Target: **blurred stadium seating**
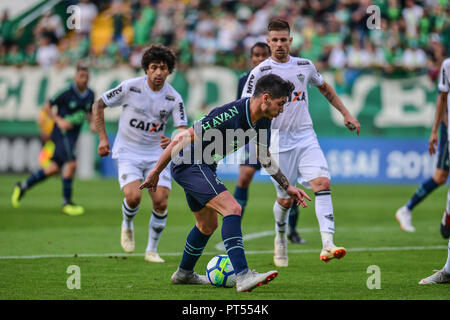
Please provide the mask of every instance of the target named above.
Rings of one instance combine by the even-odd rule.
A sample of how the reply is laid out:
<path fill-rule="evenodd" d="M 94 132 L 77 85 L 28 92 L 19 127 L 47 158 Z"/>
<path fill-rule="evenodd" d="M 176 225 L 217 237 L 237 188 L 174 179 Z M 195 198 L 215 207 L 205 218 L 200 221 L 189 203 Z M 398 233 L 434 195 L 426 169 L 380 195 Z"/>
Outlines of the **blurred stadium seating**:
<path fill-rule="evenodd" d="M 310 110 L 317 132 L 325 150 L 333 175 L 346 181 L 419 181 L 432 172 L 433 160 L 427 157 L 425 144 L 433 118 L 439 66 L 450 50 L 450 6 L 447 0 L 362 0 L 287 1 L 277 0 L 208 1 L 130 0 L 43 0 L 30 2 L 30 7 L 12 16 L 0 6 L 0 136 L 10 140 L 0 143 L 0 152 L 13 148 L 12 137 L 39 137 L 36 120 L 44 101 L 70 80 L 74 65 L 81 61 L 91 66 L 92 72 L 91 85 L 98 95 L 127 78 L 141 75 L 140 59 L 143 48 L 152 43 L 162 43 L 172 48 L 178 55 L 177 71 L 168 80 L 183 95 L 191 122 L 210 108 L 235 99 L 238 75 L 249 69 L 248 50 L 257 41 L 264 41 L 268 21 L 273 17 L 281 17 L 290 22 L 293 39 L 292 54 L 311 59 L 361 123 L 364 142 L 357 142 L 344 128 L 340 117 L 315 89 L 309 92 Z M 17 166 L 14 161 L 0 156 L 0 172 L 18 172 L 30 170 L 27 166 Z M 366 8 L 374 4 L 380 9 L 379 29 L 367 28 L 371 15 Z M 70 29 L 71 13 L 67 9 L 76 4 L 81 11 L 80 28 Z M 114 133 L 119 110 L 107 114 L 109 132 Z M 386 140 L 376 141 L 372 139 L 398 139 L 398 147 L 388 147 Z M 345 144 L 334 154 L 331 147 L 340 144 L 327 138 L 336 138 Z M 97 160 L 97 168 L 101 173 L 103 167 Z M 407 144 L 403 139 L 417 139 Z"/>

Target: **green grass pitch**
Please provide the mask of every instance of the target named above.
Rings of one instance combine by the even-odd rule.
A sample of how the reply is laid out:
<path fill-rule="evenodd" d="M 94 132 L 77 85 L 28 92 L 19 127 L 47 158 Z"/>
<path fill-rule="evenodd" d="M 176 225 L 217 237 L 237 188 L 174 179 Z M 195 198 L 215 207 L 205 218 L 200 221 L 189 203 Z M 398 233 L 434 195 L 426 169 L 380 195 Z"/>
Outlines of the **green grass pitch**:
<path fill-rule="evenodd" d="M 289 268 L 278 268 L 279 276 L 268 285 L 256 289 L 251 293 L 237 293 L 235 289 L 217 288 L 212 286 L 172 285 L 169 278 L 179 264 L 186 237 L 195 221 L 187 206 L 183 191 L 175 182 L 169 201 L 169 220 L 159 245 L 159 252 L 166 262 L 162 264 L 147 263 L 143 258 L 147 240 L 151 201 L 145 194 L 140 210 L 135 220 L 136 251 L 132 255 L 124 254 L 120 246 L 121 208 L 122 195 L 116 180 L 74 181 L 74 201 L 84 206 L 87 213 L 76 218 L 61 214 L 61 181 L 53 178 L 37 186 L 26 194 L 19 209 L 11 209 L 10 198 L 13 182 L 24 176 L 0 176 L 0 299 L 139 299 L 196 300 L 253 299 L 257 300 L 282 299 L 450 299 L 449 285 L 419 286 L 418 281 L 444 265 L 447 255 L 447 242 L 439 234 L 439 225 L 446 199 L 447 187 L 439 188 L 417 207 L 413 214 L 413 222 L 417 230 L 413 235 L 401 231 L 393 217 L 396 209 L 405 203 L 417 186 L 347 186 L 337 185 L 332 188 L 336 228 L 335 243 L 348 249 L 347 257 L 325 264 L 319 260 L 321 241 L 312 201 L 307 209 L 301 209 L 299 228 L 307 243 L 302 245 L 289 244 Z M 250 198 L 243 222 L 244 241 L 249 267 L 260 272 L 273 270 L 273 237 L 274 223 L 272 210 L 275 194 L 272 184 L 254 183 L 250 189 Z M 204 272 L 207 263 L 214 255 L 224 253 L 216 247 L 221 241 L 220 226 L 210 240 L 196 267 L 196 272 Z M 66 282 L 69 276 L 66 268 L 77 264 L 81 273 L 81 289 L 68 290 Z M 371 264 L 380 267 L 381 288 L 369 290 L 366 284 L 371 274 L 366 271 Z M 235 184 L 231 182 L 226 184 L 233 193 Z"/>

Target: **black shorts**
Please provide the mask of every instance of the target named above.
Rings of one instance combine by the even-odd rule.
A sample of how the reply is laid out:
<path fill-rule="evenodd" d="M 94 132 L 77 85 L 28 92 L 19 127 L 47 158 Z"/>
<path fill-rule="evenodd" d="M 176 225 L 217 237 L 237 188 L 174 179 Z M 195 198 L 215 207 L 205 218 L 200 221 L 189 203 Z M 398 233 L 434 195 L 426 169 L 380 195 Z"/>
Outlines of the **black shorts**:
<path fill-rule="evenodd" d="M 171 171 L 173 179 L 184 189 L 189 208 L 194 212 L 200 211 L 208 202 L 219 194 L 227 189 L 217 176 L 215 168 L 216 167 L 205 164 L 186 164 L 176 165 L 172 163 L 171 166 Z"/>
<path fill-rule="evenodd" d="M 52 141 L 54 142 L 55 146 L 54 152 L 51 160 L 57 163 L 59 167 L 62 167 L 64 163 L 76 160 L 75 150 L 76 144 L 76 139 L 72 139 L 65 135 L 52 135 Z"/>

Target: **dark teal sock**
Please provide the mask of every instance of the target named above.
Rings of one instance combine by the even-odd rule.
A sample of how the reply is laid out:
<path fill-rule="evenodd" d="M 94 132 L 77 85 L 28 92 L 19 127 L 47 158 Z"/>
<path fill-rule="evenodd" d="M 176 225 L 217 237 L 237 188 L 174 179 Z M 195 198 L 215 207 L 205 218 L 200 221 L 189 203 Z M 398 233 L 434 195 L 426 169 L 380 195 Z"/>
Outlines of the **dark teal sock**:
<path fill-rule="evenodd" d="M 418 188 L 407 204 L 407 209 L 411 210 L 425 198 L 435 189 L 439 186 L 434 180 L 433 178 L 429 178 L 429 179 L 423 182 Z"/>
<path fill-rule="evenodd" d="M 24 190 L 26 190 L 30 188 L 36 184 L 46 179 L 47 177 L 45 174 L 43 169 L 39 169 L 30 175 L 25 182 L 21 184 L 21 188 Z"/>
<path fill-rule="evenodd" d="M 211 235 L 206 235 L 201 232 L 195 225 L 190 232 L 185 243 L 185 247 L 180 265 L 180 268 L 184 270 L 191 271 L 193 270 L 195 265 L 197 261 L 201 255 Z"/>
<path fill-rule="evenodd" d="M 236 186 L 235 192 L 234 193 L 234 197 L 236 200 L 240 205 L 242 209 L 241 213 L 241 217 L 243 217 L 246 205 L 248 198 L 248 188 L 243 188 Z"/>
<path fill-rule="evenodd" d="M 241 228 L 241 216 L 237 215 L 229 215 L 223 218 L 222 229 L 222 237 L 225 248 L 232 264 L 236 275 L 245 270 L 248 269 L 243 243 Z"/>
<path fill-rule="evenodd" d="M 63 190 L 63 194 L 64 204 L 71 203 L 72 195 L 72 188 L 73 180 L 72 178 L 68 178 L 68 179 L 63 178 L 62 180 Z"/>

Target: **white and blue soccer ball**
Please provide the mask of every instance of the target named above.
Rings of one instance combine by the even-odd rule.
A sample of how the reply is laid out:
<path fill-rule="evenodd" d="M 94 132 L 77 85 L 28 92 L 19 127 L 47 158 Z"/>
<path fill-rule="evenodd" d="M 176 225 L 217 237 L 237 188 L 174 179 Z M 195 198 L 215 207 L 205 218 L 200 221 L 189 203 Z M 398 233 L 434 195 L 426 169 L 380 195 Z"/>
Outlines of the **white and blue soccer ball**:
<path fill-rule="evenodd" d="M 212 285 L 220 287 L 234 287 L 236 283 L 236 276 L 233 267 L 229 258 L 227 255 L 219 255 L 212 258 L 207 265 L 206 269 L 206 273 L 209 281 Z"/>

